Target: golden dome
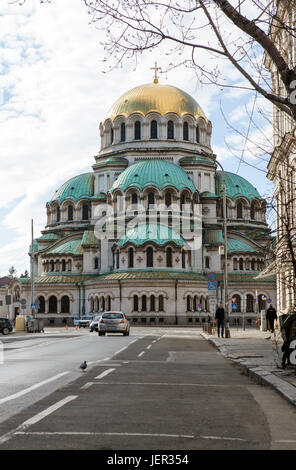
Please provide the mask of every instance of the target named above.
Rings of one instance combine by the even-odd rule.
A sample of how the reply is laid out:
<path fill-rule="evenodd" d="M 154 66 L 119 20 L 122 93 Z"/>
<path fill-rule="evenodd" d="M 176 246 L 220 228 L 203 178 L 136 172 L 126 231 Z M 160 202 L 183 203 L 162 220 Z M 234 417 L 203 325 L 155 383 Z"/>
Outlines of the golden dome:
<path fill-rule="evenodd" d="M 107 115 L 106 119 L 114 120 L 116 116 L 122 115 L 127 118 L 133 113 L 139 113 L 144 116 L 151 112 L 155 112 L 159 113 L 163 116 L 170 112 L 174 113 L 181 117 L 186 114 L 190 114 L 196 118 L 201 117 L 207 119 L 202 109 L 194 99 L 187 93 L 173 86 L 167 85 L 162 85 L 158 83 L 152 83 L 136 87 L 123 94 L 112 106 Z"/>

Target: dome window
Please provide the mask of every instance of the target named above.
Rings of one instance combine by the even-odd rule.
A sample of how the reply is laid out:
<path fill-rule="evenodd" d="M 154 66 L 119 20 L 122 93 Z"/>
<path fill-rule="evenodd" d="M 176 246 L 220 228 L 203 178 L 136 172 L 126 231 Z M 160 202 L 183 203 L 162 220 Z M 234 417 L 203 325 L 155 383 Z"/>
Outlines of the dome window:
<path fill-rule="evenodd" d="M 128 266 L 129 268 L 133 268 L 134 266 L 134 252 L 133 248 L 129 248 L 128 255 Z"/>
<path fill-rule="evenodd" d="M 114 137 L 114 133 L 113 128 L 111 128 L 110 135 L 110 142 L 112 145 Z"/>
<path fill-rule="evenodd" d="M 200 141 L 200 137 L 199 126 L 196 126 L 196 142 L 199 143 Z"/>
<path fill-rule="evenodd" d="M 240 202 L 239 202 L 236 207 L 237 213 L 237 219 L 242 219 L 243 217 L 243 204 Z"/>
<path fill-rule="evenodd" d="M 166 266 L 168 267 L 172 267 L 172 248 L 168 247 L 166 253 Z"/>
<path fill-rule="evenodd" d="M 70 205 L 68 207 L 68 221 L 73 221 L 73 207 L 74 206 Z"/>
<path fill-rule="evenodd" d="M 89 218 L 89 205 L 87 204 L 83 204 L 82 209 L 82 220 L 88 220 Z"/>
<path fill-rule="evenodd" d="M 189 133 L 188 126 L 188 122 L 184 122 L 183 125 L 183 140 L 184 140 L 188 141 L 189 139 Z"/>
<path fill-rule="evenodd" d="M 152 120 L 150 126 L 150 138 L 153 139 L 157 139 L 158 137 L 158 129 L 157 122 L 156 120 Z"/>
<path fill-rule="evenodd" d="M 136 121 L 134 127 L 134 135 L 135 140 L 141 140 L 141 123 L 140 121 Z"/>
<path fill-rule="evenodd" d="M 152 247 L 148 247 L 146 251 L 146 255 L 147 267 L 153 267 L 153 249 Z"/>
<path fill-rule="evenodd" d="M 126 128 L 125 123 L 122 123 L 121 126 L 121 137 L 120 141 L 123 142 L 126 140 Z"/>
<path fill-rule="evenodd" d="M 174 124 L 172 120 L 170 120 L 168 121 L 167 130 L 167 138 L 170 139 L 174 139 Z"/>

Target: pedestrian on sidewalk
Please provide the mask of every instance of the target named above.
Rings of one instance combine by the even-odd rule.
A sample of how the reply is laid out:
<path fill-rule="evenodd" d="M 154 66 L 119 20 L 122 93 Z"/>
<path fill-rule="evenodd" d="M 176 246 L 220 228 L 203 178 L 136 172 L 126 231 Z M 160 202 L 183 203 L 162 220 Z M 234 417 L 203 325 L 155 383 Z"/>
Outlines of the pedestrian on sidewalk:
<path fill-rule="evenodd" d="M 224 318 L 225 314 L 224 309 L 222 305 L 222 303 L 220 303 L 218 308 L 216 310 L 215 318 L 217 321 L 217 329 L 218 337 L 220 337 L 220 330 L 221 328 L 221 333 L 222 339 L 224 336 Z"/>
<path fill-rule="evenodd" d="M 274 322 L 277 318 L 277 314 L 275 309 L 274 309 L 272 305 L 269 305 L 271 306 L 267 309 L 266 318 L 267 319 L 269 323 L 270 330 L 273 334 L 274 330 Z"/>

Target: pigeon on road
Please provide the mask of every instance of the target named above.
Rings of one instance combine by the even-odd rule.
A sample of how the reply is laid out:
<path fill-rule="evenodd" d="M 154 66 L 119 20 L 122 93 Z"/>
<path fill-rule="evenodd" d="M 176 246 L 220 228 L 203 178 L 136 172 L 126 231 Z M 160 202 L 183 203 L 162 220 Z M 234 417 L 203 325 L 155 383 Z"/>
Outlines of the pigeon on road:
<path fill-rule="evenodd" d="M 81 370 L 84 371 L 85 371 L 85 370 L 87 367 L 87 363 L 85 360 L 80 366 Z"/>

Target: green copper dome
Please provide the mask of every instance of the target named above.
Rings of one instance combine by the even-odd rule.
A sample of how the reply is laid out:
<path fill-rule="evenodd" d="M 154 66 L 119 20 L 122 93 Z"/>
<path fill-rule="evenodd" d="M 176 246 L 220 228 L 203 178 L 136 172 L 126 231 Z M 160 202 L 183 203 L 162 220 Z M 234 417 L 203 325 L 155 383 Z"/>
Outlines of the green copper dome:
<path fill-rule="evenodd" d="M 132 243 L 138 246 L 145 244 L 147 242 L 153 242 L 159 245 L 164 245 L 167 243 L 172 242 L 179 246 L 183 246 L 185 243 L 185 241 L 181 235 L 175 231 L 172 227 L 160 224 L 154 223 L 147 224 L 143 223 L 145 224 L 140 224 L 128 230 L 126 234 L 117 241 L 117 246 L 123 246 L 127 243 Z"/>
<path fill-rule="evenodd" d="M 114 183 L 110 191 L 111 192 L 118 188 L 124 191 L 130 186 L 134 186 L 141 190 L 148 186 L 153 186 L 161 190 L 169 186 L 173 186 L 179 191 L 184 188 L 188 188 L 193 193 L 196 189 L 194 183 L 185 171 L 174 163 L 163 160 L 144 160 L 130 166 L 122 172 Z"/>
<path fill-rule="evenodd" d="M 57 201 L 61 203 L 67 198 L 71 199 L 75 202 L 84 197 L 88 198 L 94 195 L 94 173 L 85 173 L 80 175 L 79 175 L 72 178 L 66 182 L 57 190 L 53 196 L 50 202 Z"/>
<path fill-rule="evenodd" d="M 236 174 L 229 172 L 225 172 L 226 186 L 226 196 L 233 200 L 241 196 L 246 198 L 250 201 L 251 199 L 256 198 L 261 200 L 262 199 L 256 188 L 252 184 L 242 177 Z M 217 195 L 222 195 L 222 173 L 220 170 L 217 174 Z"/>

